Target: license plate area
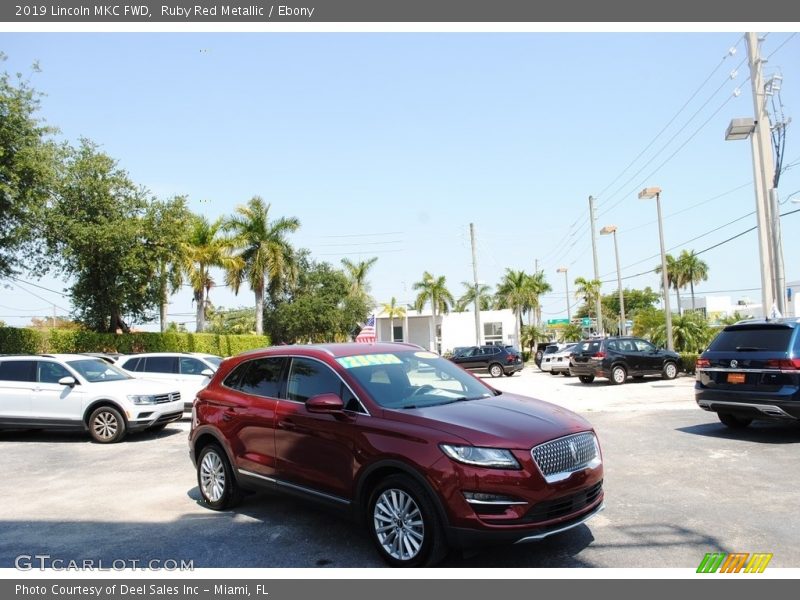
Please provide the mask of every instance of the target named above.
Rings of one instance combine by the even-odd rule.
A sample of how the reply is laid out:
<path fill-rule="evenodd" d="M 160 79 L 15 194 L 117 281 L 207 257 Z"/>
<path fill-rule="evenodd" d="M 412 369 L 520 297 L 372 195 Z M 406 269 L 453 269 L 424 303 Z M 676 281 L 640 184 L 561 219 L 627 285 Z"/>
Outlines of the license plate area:
<path fill-rule="evenodd" d="M 745 384 L 745 373 L 727 373 L 727 383 L 732 384 Z"/>

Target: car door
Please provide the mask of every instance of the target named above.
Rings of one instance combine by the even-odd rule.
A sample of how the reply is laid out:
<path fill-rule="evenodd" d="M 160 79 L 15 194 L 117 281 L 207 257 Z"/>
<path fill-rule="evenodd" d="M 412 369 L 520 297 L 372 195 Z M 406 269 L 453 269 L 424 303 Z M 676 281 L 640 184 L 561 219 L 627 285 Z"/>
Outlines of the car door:
<path fill-rule="evenodd" d="M 181 396 L 185 403 L 192 403 L 197 393 L 210 382 L 210 378 L 201 373 L 206 370 L 216 371 L 197 358 L 191 357 L 180 357 L 179 362 L 179 373 L 177 379 Z"/>
<path fill-rule="evenodd" d="M 70 377 L 77 380 L 74 374 L 57 362 L 40 360 L 36 362 L 37 381 L 32 396 L 31 411 L 40 418 L 50 421 L 53 426 L 60 426 L 80 425 L 82 418 L 82 403 L 85 396 L 84 387 L 80 385 L 70 386 L 59 384 L 59 380 L 65 377 Z"/>
<path fill-rule="evenodd" d="M 0 360 L 0 422 L 9 425 L 21 422 L 26 422 L 32 418 L 31 407 L 32 398 L 36 377 L 36 362 L 32 360 Z"/>
<path fill-rule="evenodd" d="M 616 340 L 609 340 L 606 346 L 611 359 L 610 362 L 614 362 L 623 361 L 628 374 L 637 374 L 641 369 L 641 356 L 633 340 L 624 338 Z"/>
<path fill-rule="evenodd" d="M 148 356 L 142 358 L 137 367 L 136 376 L 139 377 L 175 385 L 176 391 L 179 386 L 179 370 L 178 357 L 174 356 Z"/>
<path fill-rule="evenodd" d="M 465 370 L 471 370 L 476 359 L 476 354 L 479 354 L 480 348 L 476 346 L 465 350 L 458 355 L 453 357 L 451 360 Z"/>
<path fill-rule="evenodd" d="M 280 483 L 300 488 L 311 493 L 343 499 L 351 496 L 356 463 L 355 452 L 355 424 L 360 415 L 357 411 L 347 411 L 337 414 L 324 414 L 308 412 L 305 403 L 308 399 L 323 393 L 334 393 L 341 397 L 346 407 L 355 405 L 352 393 L 342 380 L 329 366 L 318 360 L 305 357 L 293 357 L 291 361 L 285 393 L 278 405 L 275 434 L 276 451 L 278 458 L 278 478 Z"/>
<path fill-rule="evenodd" d="M 640 370 L 644 373 L 653 373 L 660 372 L 662 367 L 663 355 L 652 343 L 642 339 L 636 339 L 634 342 L 640 355 L 640 362 L 641 366 Z"/>

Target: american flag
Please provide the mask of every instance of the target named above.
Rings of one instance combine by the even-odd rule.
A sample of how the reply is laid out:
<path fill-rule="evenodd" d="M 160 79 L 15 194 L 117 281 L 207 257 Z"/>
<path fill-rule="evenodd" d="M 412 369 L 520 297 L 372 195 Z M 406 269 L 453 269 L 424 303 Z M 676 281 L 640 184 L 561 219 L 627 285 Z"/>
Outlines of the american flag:
<path fill-rule="evenodd" d="M 375 317 L 373 313 L 368 319 L 356 338 L 356 342 L 361 343 L 372 343 L 376 342 Z"/>

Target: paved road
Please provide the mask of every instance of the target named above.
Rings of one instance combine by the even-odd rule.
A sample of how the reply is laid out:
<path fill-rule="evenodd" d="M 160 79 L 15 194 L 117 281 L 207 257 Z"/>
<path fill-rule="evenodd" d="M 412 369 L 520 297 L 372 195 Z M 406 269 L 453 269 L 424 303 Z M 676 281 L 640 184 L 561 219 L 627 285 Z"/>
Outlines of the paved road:
<path fill-rule="evenodd" d="M 715 415 L 697 409 L 692 400 L 692 380 L 686 376 L 670 382 L 656 379 L 613 386 L 600 382 L 585 386 L 576 380 L 528 370 L 514 377 L 491 380 L 497 387 L 543 398 L 581 412 L 595 425 L 605 454 L 607 510 L 584 526 L 536 544 L 501 548 L 448 559 L 446 567 L 696 567 L 706 552 L 774 552 L 773 567 L 800 567 L 800 519 L 798 512 L 800 426 L 759 424 L 742 433 L 731 433 L 718 423 Z M 267 493 L 251 496 L 234 512 L 216 513 L 199 506 L 194 472 L 187 455 L 187 421 L 171 425 L 160 434 L 136 436 L 121 444 L 106 446 L 92 444 L 82 435 L 0 432 L 0 451 L 5 466 L 0 495 L 0 567 L 12 567 L 16 555 L 42 553 L 65 559 L 162 559 L 193 560 L 196 567 L 383 567 L 364 532 L 345 521 L 298 501 Z"/>

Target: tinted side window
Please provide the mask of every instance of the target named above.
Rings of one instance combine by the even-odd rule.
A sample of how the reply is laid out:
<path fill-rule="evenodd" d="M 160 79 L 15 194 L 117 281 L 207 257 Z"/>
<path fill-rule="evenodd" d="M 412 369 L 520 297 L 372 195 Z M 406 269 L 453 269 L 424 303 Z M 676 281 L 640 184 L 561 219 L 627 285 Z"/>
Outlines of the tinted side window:
<path fill-rule="evenodd" d="M 236 367 L 225 379 L 223 382 L 223 386 L 236 390 L 241 390 L 241 383 L 244 375 L 253 362 L 244 362 Z"/>
<path fill-rule="evenodd" d="M 56 363 L 43 361 L 38 361 L 38 381 L 41 383 L 48 383 L 57 384 L 60 379 L 64 377 L 73 377 L 73 375 L 64 367 Z"/>
<path fill-rule="evenodd" d="M 238 389 L 245 393 L 265 397 L 275 398 L 279 397 L 281 385 L 281 377 L 286 358 L 263 358 L 251 361 L 244 366 L 248 366 L 247 370 L 243 371 L 241 378 L 238 382 Z"/>
<path fill-rule="evenodd" d="M 148 357 L 144 359 L 145 364 L 144 371 L 151 373 L 178 373 L 178 361 L 177 357 Z"/>
<path fill-rule="evenodd" d="M 789 343 L 794 329 L 788 327 L 749 327 L 738 329 L 725 329 L 713 340 L 709 347 L 709 351 L 735 351 L 740 348 L 752 351 L 769 351 L 786 352 L 789 348 Z"/>
<path fill-rule="evenodd" d="M 612 351 L 617 351 L 618 349 L 617 341 L 613 340 L 607 343 L 607 345 L 608 349 Z"/>
<path fill-rule="evenodd" d="M 138 358 L 133 358 L 129 359 L 121 364 L 121 368 L 133 372 L 137 371 L 141 359 L 137 357 Z"/>
<path fill-rule="evenodd" d="M 192 375 L 201 375 L 202 371 L 208 368 L 200 361 L 194 358 L 182 357 L 180 359 L 180 370 L 181 374 Z"/>
<path fill-rule="evenodd" d="M 638 340 L 633 340 L 637 351 L 642 352 L 651 352 L 656 350 L 656 347 L 652 344 L 644 340 L 640 340 L 636 339 Z"/>
<path fill-rule="evenodd" d="M 303 402 L 314 396 L 325 393 L 334 393 L 342 397 L 342 391 L 343 385 L 341 380 L 328 366 L 313 360 L 302 358 L 293 359 L 287 387 L 287 397 L 291 400 Z"/>
<path fill-rule="evenodd" d="M 0 380 L 8 381 L 29 382 L 36 382 L 36 361 L 30 361 L 24 360 L 22 361 L 6 361 L 0 363 Z"/>

